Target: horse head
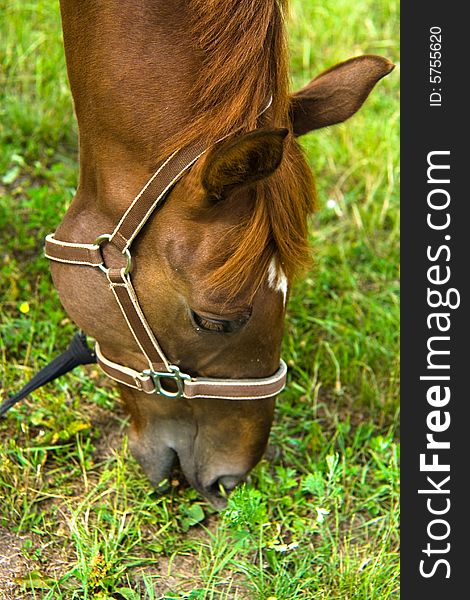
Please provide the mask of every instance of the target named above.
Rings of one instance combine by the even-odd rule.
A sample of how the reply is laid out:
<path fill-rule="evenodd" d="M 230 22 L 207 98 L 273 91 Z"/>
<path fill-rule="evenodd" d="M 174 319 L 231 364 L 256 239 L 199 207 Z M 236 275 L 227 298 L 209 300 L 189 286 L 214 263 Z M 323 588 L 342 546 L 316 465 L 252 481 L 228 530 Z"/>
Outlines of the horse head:
<path fill-rule="evenodd" d="M 342 63 L 318 76 L 298 92 L 282 99 L 283 109 L 256 107 L 256 127 L 232 127 L 212 142 L 169 189 L 151 217 L 140 226 L 132 247 L 132 283 L 145 321 L 169 362 L 189 377 L 228 381 L 265 380 L 279 369 L 286 305 L 291 281 L 308 260 L 307 220 L 314 207 L 315 194 L 312 175 L 295 137 L 344 120 L 357 111 L 376 82 L 393 68 L 390 62 L 378 56 L 362 56 Z M 260 459 L 266 447 L 274 412 L 275 395 L 234 399 L 177 395 L 171 394 L 149 394 L 132 386 L 121 386 L 122 397 L 131 416 L 130 448 L 155 486 L 166 477 L 177 458 L 188 481 L 217 507 L 224 503 L 221 487 L 230 492 Z M 76 79 L 84 76 L 74 68 L 76 38 L 65 35 L 67 56 L 82 140 L 81 181 L 76 197 L 55 235 L 71 244 L 94 240 L 101 234 L 115 230 L 118 219 L 152 171 L 147 162 L 136 159 L 136 145 L 128 145 L 129 129 L 121 119 L 106 125 L 113 102 L 121 110 L 108 85 L 102 112 L 91 118 Z M 142 373 L 147 365 L 113 293 L 113 285 L 98 269 L 53 261 L 52 274 L 62 302 L 70 317 L 89 335 L 96 339 L 105 359 Z M 111 243 L 99 249 L 107 263 L 122 259 Z M 102 136 L 93 130 L 92 124 L 101 123 Z M 270 88 L 274 100 L 283 90 Z M 204 124 L 204 113 L 195 117 Z M 67 8 L 62 18 L 67 26 Z M 138 110 L 132 102 L 128 110 Z"/>

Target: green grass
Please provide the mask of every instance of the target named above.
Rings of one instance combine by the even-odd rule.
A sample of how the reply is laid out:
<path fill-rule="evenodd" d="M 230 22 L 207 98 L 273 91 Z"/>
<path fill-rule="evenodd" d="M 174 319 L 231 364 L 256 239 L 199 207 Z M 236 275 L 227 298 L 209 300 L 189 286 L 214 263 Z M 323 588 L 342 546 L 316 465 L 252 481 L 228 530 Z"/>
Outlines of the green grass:
<path fill-rule="evenodd" d="M 398 598 L 399 447 L 398 442 L 398 230 L 398 71 L 378 84 L 362 110 L 347 123 L 309 135 L 302 142 L 316 175 L 321 207 L 310 228 L 316 264 L 309 275 L 295 286 L 290 301 L 283 355 L 290 365 L 289 386 L 279 399 L 267 457 L 253 470 L 248 483 L 233 492 L 227 509 L 219 515 L 184 483 L 173 480 L 170 493 L 160 497 L 150 486 L 127 449 L 126 420 L 112 386 L 93 368 L 82 369 L 36 392 L 0 423 L 0 588 L 1 598 L 82 599 L 297 599 L 360 600 Z M 75 125 L 65 71 L 57 3 L 0 0 L 0 177 L 1 303 L 0 344 L 2 397 L 17 389 L 66 344 L 74 329 L 61 308 L 41 254 L 44 235 L 55 228 L 72 197 L 77 178 Z M 291 45 L 293 86 L 298 87 L 335 62 L 362 53 L 379 53 L 398 63 L 398 3 L 385 0 L 292 0 Z"/>

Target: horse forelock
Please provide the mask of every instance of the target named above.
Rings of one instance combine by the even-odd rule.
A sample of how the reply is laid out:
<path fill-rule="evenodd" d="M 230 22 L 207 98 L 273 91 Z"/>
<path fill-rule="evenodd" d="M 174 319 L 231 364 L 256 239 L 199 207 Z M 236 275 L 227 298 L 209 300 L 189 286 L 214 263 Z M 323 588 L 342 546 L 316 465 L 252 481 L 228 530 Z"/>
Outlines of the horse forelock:
<path fill-rule="evenodd" d="M 290 282 L 311 264 L 311 251 L 308 239 L 308 217 L 315 209 L 315 187 L 311 171 L 306 162 L 301 151 L 294 140 L 289 140 L 287 146 L 284 158 L 278 170 L 265 181 L 256 185 L 254 207 L 246 217 L 223 238 L 223 253 L 226 259 L 222 265 L 209 275 L 206 282 L 208 287 L 229 296 L 235 296 L 242 287 L 253 295 L 263 283 L 268 283 L 273 264 L 276 264 L 279 271 Z"/>
<path fill-rule="evenodd" d="M 272 103 L 269 109 L 269 124 L 275 127 L 289 127 L 288 60 L 284 18 L 288 0 L 189 0 L 188 9 L 192 24 L 193 43 L 202 56 L 202 66 L 188 95 L 194 111 L 194 120 L 170 141 L 166 153 L 202 137 L 212 141 L 235 131 L 246 132 L 258 128 L 262 122 L 260 115 L 271 96 Z M 308 245 L 307 218 L 314 208 L 314 187 L 311 172 L 293 137 L 289 136 L 280 168 L 265 181 L 256 185 L 256 199 L 254 209 L 228 236 L 224 253 L 227 258 L 222 266 L 208 276 L 208 285 L 227 294 L 235 294 L 241 286 L 248 285 L 254 293 L 265 279 L 274 256 L 289 281 L 310 262 L 310 250 Z"/>

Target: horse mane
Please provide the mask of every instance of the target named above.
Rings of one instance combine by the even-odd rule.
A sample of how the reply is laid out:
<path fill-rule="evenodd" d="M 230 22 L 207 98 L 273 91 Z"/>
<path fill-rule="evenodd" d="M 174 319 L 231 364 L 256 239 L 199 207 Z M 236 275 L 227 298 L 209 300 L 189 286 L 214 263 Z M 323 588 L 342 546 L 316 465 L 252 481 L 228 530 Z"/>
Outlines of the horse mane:
<path fill-rule="evenodd" d="M 202 57 L 203 65 L 188 96 L 197 117 L 170 142 L 170 146 L 180 147 L 200 138 L 208 138 L 211 142 L 233 132 L 248 132 L 262 125 L 264 118 L 259 118 L 270 97 L 272 101 L 269 111 L 269 126 L 291 128 L 289 116 L 288 56 L 284 18 L 287 8 L 287 0 L 190 0 L 188 5 L 195 45 Z M 209 285 L 228 294 L 234 293 L 246 284 L 250 284 L 253 292 L 261 285 L 273 256 L 289 281 L 310 263 L 307 218 L 314 208 L 315 191 L 311 171 L 292 134 L 285 141 L 284 157 L 281 165 L 271 177 L 257 185 L 253 212 L 225 240 L 224 263 L 209 277 Z"/>

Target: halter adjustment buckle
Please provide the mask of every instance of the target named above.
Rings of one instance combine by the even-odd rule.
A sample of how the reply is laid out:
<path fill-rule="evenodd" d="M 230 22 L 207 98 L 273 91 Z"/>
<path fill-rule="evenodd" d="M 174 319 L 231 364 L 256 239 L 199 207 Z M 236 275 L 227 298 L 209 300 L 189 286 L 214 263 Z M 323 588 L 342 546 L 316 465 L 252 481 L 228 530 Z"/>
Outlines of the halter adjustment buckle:
<path fill-rule="evenodd" d="M 154 383 L 155 387 L 154 393 L 170 398 L 179 398 L 184 396 L 184 381 L 187 380 L 187 381 L 192 380 L 190 376 L 181 372 L 179 368 L 175 365 L 169 365 L 169 371 L 161 372 L 157 372 L 150 369 L 147 369 L 142 372 L 142 375 L 151 377 Z M 172 391 L 165 388 L 162 383 L 165 378 L 175 382 L 177 387 L 177 391 Z"/>

